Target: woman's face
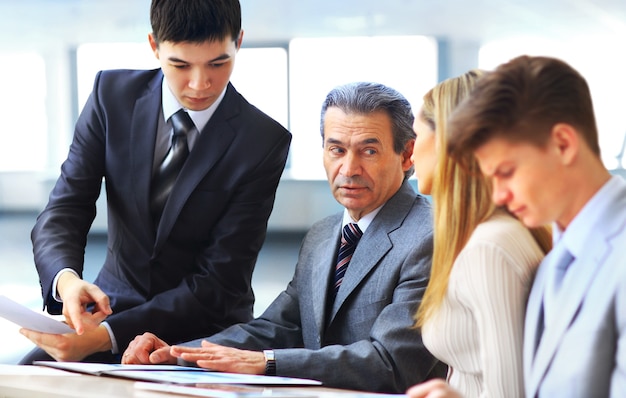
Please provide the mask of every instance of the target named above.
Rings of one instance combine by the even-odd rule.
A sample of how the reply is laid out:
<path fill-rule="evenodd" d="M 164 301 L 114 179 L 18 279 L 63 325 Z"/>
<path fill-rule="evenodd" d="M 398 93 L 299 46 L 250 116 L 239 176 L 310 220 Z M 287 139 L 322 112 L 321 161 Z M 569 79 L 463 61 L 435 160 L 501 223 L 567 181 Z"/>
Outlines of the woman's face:
<path fill-rule="evenodd" d="M 421 193 L 426 195 L 430 195 L 432 190 L 432 186 L 437 157 L 436 150 L 436 137 L 435 132 L 425 120 L 419 115 L 415 120 L 413 128 L 417 136 L 415 140 L 413 154 L 411 158 L 414 164 L 418 188 Z"/>

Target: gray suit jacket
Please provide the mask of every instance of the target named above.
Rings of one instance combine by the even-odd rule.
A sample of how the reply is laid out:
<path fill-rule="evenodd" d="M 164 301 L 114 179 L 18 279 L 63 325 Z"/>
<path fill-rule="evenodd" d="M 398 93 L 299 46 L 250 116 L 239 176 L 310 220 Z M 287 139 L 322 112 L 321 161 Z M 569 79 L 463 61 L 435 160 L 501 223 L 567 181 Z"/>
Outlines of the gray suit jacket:
<path fill-rule="evenodd" d="M 413 315 L 418 307 L 429 278 L 432 250 L 432 219 L 430 205 L 424 197 L 416 194 L 406 181 L 401 188 L 384 206 L 363 235 L 352 258 L 332 309 L 327 309 L 327 295 L 339 244 L 342 214 L 337 214 L 317 222 L 310 230 L 303 241 L 294 277 L 287 287 L 266 310 L 262 316 L 250 322 L 233 326 L 209 338 L 211 342 L 250 350 L 275 349 L 277 375 L 321 380 L 325 386 L 383 392 L 401 393 L 414 384 L 436 376 L 445 377 L 446 366 L 435 359 L 424 347 L 419 332 L 413 328 Z"/>
<path fill-rule="evenodd" d="M 567 296 L 563 301 L 565 305 L 559 309 L 558 318 L 544 329 L 539 345 L 537 332 L 543 328 L 542 294 L 547 277 L 546 267 L 540 266 L 530 294 L 525 323 L 524 362 L 526 397 L 626 397 L 626 183 L 622 179 L 619 193 L 613 197 L 609 208 L 599 215 L 595 224 L 588 227 L 594 231 L 586 243 L 584 256 L 577 258 L 571 266 L 577 268 L 575 278 L 564 281 L 562 288 Z M 549 261 L 547 256 L 542 265 Z"/>

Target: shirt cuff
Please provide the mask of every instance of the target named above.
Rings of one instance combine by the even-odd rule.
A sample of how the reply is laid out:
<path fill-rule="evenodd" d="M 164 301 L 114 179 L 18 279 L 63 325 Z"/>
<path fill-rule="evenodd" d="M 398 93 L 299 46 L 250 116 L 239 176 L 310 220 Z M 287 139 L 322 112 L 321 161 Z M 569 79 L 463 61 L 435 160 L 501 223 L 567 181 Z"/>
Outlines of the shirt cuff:
<path fill-rule="evenodd" d="M 105 321 L 100 324 L 104 325 L 108 332 L 110 338 L 111 344 L 111 353 L 113 354 L 117 354 L 119 353 L 119 349 L 114 335 L 112 330 L 108 322 Z"/>
<path fill-rule="evenodd" d="M 65 268 L 60 271 L 57 274 L 53 280 L 52 287 L 52 297 L 58 302 L 62 302 L 62 300 L 58 295 L 57 288 L 58 280 L 61 275 L 66 272 L 70 272 L 74 274 L 78 277 L 80 278 L 80 277 L 77 272 L 70 268 Z"/>

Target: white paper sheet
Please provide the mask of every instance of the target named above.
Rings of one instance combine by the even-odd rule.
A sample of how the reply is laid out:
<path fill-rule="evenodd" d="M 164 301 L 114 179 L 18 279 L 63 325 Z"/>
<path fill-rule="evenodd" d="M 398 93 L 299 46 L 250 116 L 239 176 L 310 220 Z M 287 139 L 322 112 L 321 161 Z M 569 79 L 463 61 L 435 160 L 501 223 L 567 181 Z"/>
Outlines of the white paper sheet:
<path fill-rule="evenodd" d="M 131 365 L 71 362 L 35 361 L 34 364 L 94 375 L 103 375 L 116 376 L 136 380 L 180 384 L 238 384 L 259 385 L 318 386 L 323 384 L 316 380 L 294 378 L 275 376 L 240 374 L 221 372 L 216 372 L 196 367 L 185 367 L 174 365 Z"/>
<path fill-rule="evenodd" d="M 117 370 L 113 372 L 104 372 L 107 374 L 115 376 L 138 380 L 166 383 L 195 385 L 196 384 L 231 384 L 293 386 L 320 386 L 321 382 L 314 380 L 275 376 L 253 375 L 206 371 L 165 371 L 157 370 L 151 371 Z"/>
<path fill-rule="evenodd" d="M 131 370 L 136 371 L 154 371 L 158 370 L 163 371 L 195 371 L 206 372 L 207 370 L 196 367 L 185 367 L 176 365 L 158 364 L 140 365 L 142 364 L 118 364 L 96 363 L 72 362 L 40 361 L 33 361 L 34 365 L 61 369 L 69 371 L 95 375 L 110 374 L 117 371 L 127 371 Z"/>
<path fill-rule="evenodd" d="M 75 377 L 80 376 L 80 374 L 47 367 L 18 365 L 0 364 L 0 377 L 5 376 L 70 376 Z M 5 397 L 1 393 L 0 396 Z M 0 386 L 0 390 L 2 389 Z"/>
<path fill-rule="evenodd" d="M 61 334 L 73 332 L 73 329 L 66 324 L 34 311 L 25 306 L 14 301 L 3 295 L 0 295 L 0 316 L 22 327 L 32 330 L 40 332 L 56 334 Z"/>
<path fill-rule="evenodd" d="M 198 387 L 148 382 L 135 382 L 134 387 L 138 390 L 152 391 L 189 396 L 220 398 L 268 398 L 272 397 L 285 398 L 317 398 L 320 396 L 314 391 L 307 392 L 306 389 L 299 391 L 274 390 L 263 387 L 254 387 L 239 385 L 203 385 Z M 142 394 L 134 394 L 140 396 Z"/>

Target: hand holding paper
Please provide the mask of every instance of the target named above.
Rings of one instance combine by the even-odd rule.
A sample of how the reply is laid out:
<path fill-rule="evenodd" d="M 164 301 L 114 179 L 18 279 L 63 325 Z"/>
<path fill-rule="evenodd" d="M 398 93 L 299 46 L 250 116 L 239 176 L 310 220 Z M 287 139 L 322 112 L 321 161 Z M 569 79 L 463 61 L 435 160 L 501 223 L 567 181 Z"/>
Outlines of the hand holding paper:
<path fill-rule="evenodd" d="M 81 336 L 74 332 L 62 334 L 56 334 L 42 333 L 23 328 L 19 331 L 22 334 L 46 352 L 57 361 L 79 361 L 96 352 L 107 351 L 111 350 L 111 343 L 107 329 L 103 324 L 98 327 L 85 332 Z"/>
<path fill-rule="evenodd" d="M 8 320 L 21 326 L 20 333 L 29 339 L 57 360 L 67 361 L 72 360 L 77 361 L 95 352 L 109 350 L 111 345 L 108 333 L 103 325 L 86 332 L 80 336 L 68 325 L 37 312 L 4 296 L 0 295 L 0 315 Z"/>

